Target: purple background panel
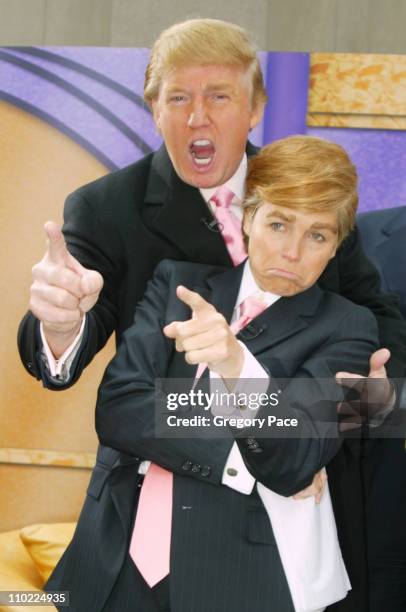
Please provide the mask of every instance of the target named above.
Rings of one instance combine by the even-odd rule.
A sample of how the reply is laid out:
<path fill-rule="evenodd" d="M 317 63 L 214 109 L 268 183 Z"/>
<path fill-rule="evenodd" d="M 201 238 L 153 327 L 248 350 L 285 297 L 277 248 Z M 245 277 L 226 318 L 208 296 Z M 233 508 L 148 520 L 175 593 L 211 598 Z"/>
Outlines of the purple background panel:
<path fill-rule="evenodd" d="M 307 133 L 316 136 L 330 140 L 343 146 L 350 156 L 357 169 L 359 176 L 360 211 L 383 209 L 406 205 L 406 131 L 335 128 L 308 128 Z"/>
<path fill-rule="evenodd" d="M 56 126 L 74 139 L 76 134 L 93 148 L 111 161 L 107 166 L 111 169 L 122 167 L 158 146 L 160 139 L 154 128 L 150 112 L 142 101 L 142 84 L 148 53 L 145 49 L 112 49 L 32 48 L 12 49 L 0 50 L 0 88 L 5 95 L 10 95 L 21 102 L 21 106 L 30 105 L 37 114 L 52 123 L 57 122 Z M 129 75 L 124 78 L 125 69 Z"/>
<path fill-rule="evenodd" d="M 50 47 L 42 48 L 31 47 L 15 48 L 0 48 L 0 98 L 25 110 L 48 122 L 84 147 L 111 170 L 127 165 L 160 145 L 161 139 L 155 128 L 150 111 L 142 100 L 144 74 L 149 55 L 148 49 Z M 395 131 L 336 128 L 306 128 L 307 90 L 309 71 L 309 53 L 260 52 L 259 56 L 269 95 L 264 121 L 250 133 L 252 143 L 259 145 L 293 133 L 308 133 L 332 140 L 344 146 L 357 166 L 360 178 L 360 210 L 370 210 L 406 205 L 406 131 Z"/>
<path fill-rule="evenodd" d="M 264 121 L 264 134 L 263 143 L 266 144 L 278 139 L 294 134 L 306 134 L 306 121 L 310 64 L 310 53 L 274 53 L 270 52 L 268 58 L 266 77 L 266 87 L 268 95 L 268 103 L 266 109 Z"/>
<path fill-rule="evenodd" d="M 155 128 L 150 111 L 142 99 L 144 75 L 149 55 L 149 49 L 47 47 L 11 47 L 0 49 L 0 98 L 18 106 L 48 122 L 87 149 L 112 170 L 133 162 L 160 145 L 161 139 Z M 262 145 L 263 123 L 251 131 L 251 140 L 258 145 Z M 259 53 L 262 70 L 266 73 L 267 53 Z"/>

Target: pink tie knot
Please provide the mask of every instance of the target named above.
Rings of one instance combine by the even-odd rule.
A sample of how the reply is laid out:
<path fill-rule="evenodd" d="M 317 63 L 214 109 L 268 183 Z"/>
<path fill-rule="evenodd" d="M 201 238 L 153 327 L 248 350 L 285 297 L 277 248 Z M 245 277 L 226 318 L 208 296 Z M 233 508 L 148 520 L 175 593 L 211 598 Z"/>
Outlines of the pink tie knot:
<path fill-rule="evenodd" d="M 235 335 L 237 334 L 257 316 L 263 312 L 266 308 L 266 304 L 262 301 L 256 297 L 250 296 L 244 300 L 241 304 L 240 309 L 240 318 L 236 322 L 231 325 L 231 329 Z"/>
<path fill-rule="evenodd" d="M 235 194 L 231 190 L 224 186 L 218 188 L 211 198 L 211 202 L 215 205 L 214 215 L 218 223 L 219 229 L 221 233 L 233 264 L 237 265 L 243 261 L 246 257 L 246 252 L 242 234 L 241 221 L 235 213 L 230 205 L 235 197 Z"/>
<path fill-rule="evenodd" d="M 218 188 L 211 198 L 211 201 L 215 204 L 217 208 L 229 208 L 233 199 L 235 196 L 234 192 L 224 186 Z"/>
<path fill-rule="evenodd" d="M 251 320 L 260 314 L 266 307 L 263 301 L 253 296 L 245 299 L 242 303 L 240 308 L 241 316 L 247 317 Z"/>

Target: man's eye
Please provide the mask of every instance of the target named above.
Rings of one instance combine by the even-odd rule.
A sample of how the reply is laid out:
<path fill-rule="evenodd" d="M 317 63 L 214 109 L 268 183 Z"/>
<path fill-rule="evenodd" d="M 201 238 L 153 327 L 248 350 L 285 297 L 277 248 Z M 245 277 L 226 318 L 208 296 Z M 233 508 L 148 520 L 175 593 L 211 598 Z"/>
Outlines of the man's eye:
<path fill-rule="evenodd" d="M 325 241 L 325 237 L 321 234 L 317 232 L 312 232 L 310 235 L 310 236 L 313 241 L 321 243 Z"/>
<path fill-rule="evenodd" d="M 179 95 L 174 95 L 169 98 L 170 102 L 172 102 L 176 104 L 182 103 L 186 100 L 186 96 L 178 94 Z"/>
<path fill-rule="evenodd" d="M 229 97 L 225 94 L 220 93 L 216 93 L 212 96 L 214 100 L 219 101 L 227 100 L 228 98 Z"/>
<path fill-rule="evenodd" d="M 282 223 L 280 222 L 272 222 L 270 225 L 270 226 L 275 232 L 279 232 L 284 231 L 285 227 L 286 226 Z"/>

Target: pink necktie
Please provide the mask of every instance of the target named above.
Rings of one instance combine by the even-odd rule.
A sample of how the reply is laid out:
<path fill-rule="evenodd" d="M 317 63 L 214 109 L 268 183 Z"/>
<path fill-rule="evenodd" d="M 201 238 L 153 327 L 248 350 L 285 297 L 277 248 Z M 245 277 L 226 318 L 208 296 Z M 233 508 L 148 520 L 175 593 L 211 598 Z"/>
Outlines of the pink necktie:
<path fill-rule="evenodd" d="M 266 304 L 254 295 L 247 298 L 240 304 L 240 318 L 230 326 L 231 331 L 236 335 L 253 319 L 261 313 L 266 308 Z M 200 363 L 198 366 L 195 379 L 194 384 L 198 381 L 207 366 L 207 363 Z"/>
<path fill-rule="evenodd" d="M 230 326 L 232 331 L 236 335 L 257 316 L 263 312 L 267 308 L 266 303 L 255 296 L 250 296 L 243 301 L 240 306 L 240 318 Z"/>
<path fill-rule="evenodd" d="M 133 532 L 131 540 L 129 553 L 144 579 L 151 588 L 168 575 L 170 568 L 170 550 L 172 509 L 173 473 L 164 469 L 155 464 L 151 463 L 143 482 L 139 499 L 138 508 Z"/>
<path fill-rule="evenodd" d="M 231 190 L 224 186 L 217 189 L 210 201 L 214 203 L 216 207 L 214 214 L 220 225 L 220 229 L 234 266 L 240 264 L 247 256 L 246 250 L 244 244 L 242 232 L 242 224 L 230 207 L 235 194 Z"/>

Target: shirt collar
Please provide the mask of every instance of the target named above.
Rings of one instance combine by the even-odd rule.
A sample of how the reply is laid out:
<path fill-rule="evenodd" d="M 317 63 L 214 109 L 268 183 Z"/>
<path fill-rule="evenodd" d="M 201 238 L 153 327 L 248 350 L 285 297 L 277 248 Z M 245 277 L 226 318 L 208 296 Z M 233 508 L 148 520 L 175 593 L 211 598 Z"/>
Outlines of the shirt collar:
<path fill-rule="evenodd" d="M 260 300 L 264 302 L 267 308 L 268 307 L 277 301 L 281 296 L 268 292 L 263 291 L 258 285 L 253 275 L 249 261 L 249 259 L 247 259 L 244 265 L 243 274 L 239 292 L 235 306 L 235 309 L 239 307 L 245 299 L 254 295 Z"/>
<path fill-rule="evenodd" d="M 225 186 L 233 192 L 240 202 L 242 202 L 245 196 L 245 182 L 247 171 L 247 156 L 245 152 L 239 166 L 233 176 L 221 186 Z M 220 185 L 215 187 L 202 189 L 199 190 L 206 203 L 208 203 L 213 195 L 216 191 Z"/>

